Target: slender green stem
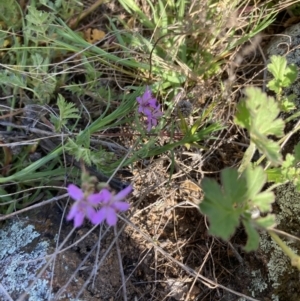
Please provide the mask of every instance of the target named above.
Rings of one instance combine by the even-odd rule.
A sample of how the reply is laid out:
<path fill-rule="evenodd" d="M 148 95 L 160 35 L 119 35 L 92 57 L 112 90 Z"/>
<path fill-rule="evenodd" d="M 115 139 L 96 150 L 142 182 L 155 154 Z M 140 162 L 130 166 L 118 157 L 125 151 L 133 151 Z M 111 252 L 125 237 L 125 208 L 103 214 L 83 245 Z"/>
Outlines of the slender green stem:
<path fill-rule="evenodd" d="M 291 264 L 299 270 L 300 270 L 300 256 L 299 256 L 292 251 L 286 244 L 283 240 L 281 240 L 279 236 L 273 231 L 270 229 L 268 230 L 267 230 L 272 239 L 277 243 L 282 250 L 291 260 Z"/>

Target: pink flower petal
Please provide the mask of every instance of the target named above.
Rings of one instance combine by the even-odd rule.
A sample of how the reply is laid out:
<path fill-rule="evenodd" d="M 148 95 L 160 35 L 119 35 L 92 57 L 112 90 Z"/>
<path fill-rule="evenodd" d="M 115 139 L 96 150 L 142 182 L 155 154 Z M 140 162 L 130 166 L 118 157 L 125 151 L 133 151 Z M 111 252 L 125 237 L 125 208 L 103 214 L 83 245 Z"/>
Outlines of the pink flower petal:
<path fill-rule="evenodd" d="M 107 223 L 109 226 L 113 226 L 116 225 L 117 221 L 117 215 L 114 209 L 113 209 L 109 207 L 105 208 L 107 209 L 106 213 L 107 213 L 106 219 Z"/>
<path fill-rule="evenodd" d="M 109 203 L 110 200 L 112 196 L 109 190 L 105 188 L 103 188 L 100 192 L 99 194 L 101 195 L 101 200 L 102 198 L 103 203 Z"/>
<path fill-rule="evenodd" d="M 122 200 L 126 197 L 127 197 L 128 194 L 131 193 L 132 189 L 133 191 L 133 187 L 130 185 L 128 186 L 122 190 L 117 194 L 113 197 L 114 202 L 118 202 Z"/>
<path fill-rule="evenodd" d="M 158 103 L 155 97 L 152 96 L 152 93 L 148 85 L 143 95 L 141 97 L 137 97 L 136 99 L 139 104 L 139 107 L 138 112 L 147 115 L 152 114 L 150 113 L 154 110 L 152 109 L 158 109 L 159 107 Z"/>
<path fill-rule="evenodd" d="M 130 204 L 129 204 L 125 202 L 121 202 L 117 201 L 118 202 L 115 202 L 112 204 L 113 208 L 114 208 L 119 211 L 126 211 L 130 208 Z"/>
<path fill-rule="evenodd" d="M 144 97 L 142 98 L 147 100 L 151 98 L 152 98 L 151 88 L 150 90 L 149 86 L 146 86 L 145 92 L 144 93 L 142 97 Z"/>
<path fill-rule="evenodd" d="M 152 126 L 151 121 L 150 123 L 148 120 L 147 131 L 150 132 L 152 128 Z"/>
<path fill-rule="evenodd" d="M 97 211 L 95 215 L 93 217 L 91 221 L 94 224 L 99 224 L 105 220 L 107 215 L 107 207 L 103 207 L 98 211 Z"/>
<path fill-rule="evenodd" d="M 143 98 L 141 97 L 137 97 L 136 99 L 139 104 L 142 104 L 143 102 Z"/>
<path fill-rule="evenodd" d="M 103 199 L 103 198 L 101 193 L 97 193 L 89 195 L 87 199 L 89 203 L 93 205 L 97 205 L 104 200 Z"/>
<path fill-rule="evenodd" d="M 73 184 L 69 184 L 67 189 L 68 191 L 69 196 L 75 200 L 78 201 L 82 200 L 84 198 L 84 194 L 82 190 L 80 188 Z"/>
<path fill-rule="evenodd" d="M 156 110 L 152 112 L 152 117 L 156 118 L 156 119 L 161 117 L 163 114 L 160 110 L 159 112 L 159 108 L 157 109 Z"/>
<path fill-rule="evenodd" d="M 148 101 L 148 105 L 154 109 L 157 109 L 159 105 L 157 104 L 157 100 L 154 98 L 153 98 Z"/>
<path fill-rule="evenodd" d="M 74 218 L 74 226 L 75 228 L 80 227 L 83 223 L 84 219 L 84 215 L 85 216 L 83 212 L 78 212 Z"/>
<path fill-rule="evenodd" d="M 157 123 L 157 119 L 153 118 L 152 117 L 151 122 L 152 126 L 156 126 L 158 122 Z"/>
<path fill-rule="evenodd" d="M 97 219 L 97 213 L 95 209 L 93 207 L 89 206 L 86 209 L 86 216 L 93 224 L 97 224 L 99 223 Z"/>
<path fill-rule="evenodd" d="M 151 114 L 151 111 L 148 106 L 140 106 L 138 110 L 139 113 L 143 113 L 143 114 L 147 115 Z"/>
<path fill-rule="evenodd" d="M 73 219 L 77 213 L 77 210 L 76 205 L 73 205 L 70 210 L 68 215 L 67 215 L 66 219 L 69 220 Z"/>

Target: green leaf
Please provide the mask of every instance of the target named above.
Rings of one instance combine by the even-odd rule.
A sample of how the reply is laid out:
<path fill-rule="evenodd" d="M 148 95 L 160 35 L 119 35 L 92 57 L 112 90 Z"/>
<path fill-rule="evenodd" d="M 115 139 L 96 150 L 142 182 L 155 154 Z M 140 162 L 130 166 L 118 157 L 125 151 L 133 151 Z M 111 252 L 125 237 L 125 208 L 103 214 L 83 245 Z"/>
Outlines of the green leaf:
<path fill-rule="evenodd" d="M 225 194 L 228 199 L 228 205 L 230 204 L 243 203 L 245 199 L 245 191 L 247 190 L 248 186 L 242 177 L 239 177 L 237 170 L 227 168 L 222 171 L 221 176 L 221 181 L 223 185 L 224 194 Z"/>
<path fill-rule="evenodd" d="M 277 167 L 273 168 L 271 168 L 266 170 L 267 177 L 267 181 L 270 182 L 280 183 L 284 182 L 282 180 L 281 168 Z"/>
<path fill-rule="evenodd" d="M 164 1 L 158 0 L 159 12 L 159 23 L 157 24 L 156 25 L 161 28 L 161 35 L 166 35 L 168 32 L 168 19 L 165 7 L 165 5 Z"/>
<path fill-rule="evenodd" d="M 259 244 L 259 240 L 260 238 L 258 233 L 254 226 L 252 225 L 251 221 L 247 220 L 243 220 L 242 222 L 244 226 L 248 237 L 247 242 L 244 248 L 247 252 L 253 251 L 258 249 Z"/>
<path fill-rule="evenodd" d="M 78 118 L 80 118 L 80 115 L 77 113 L 79 112 L 78 108 L 76 108 L 74 103 L 69 103 L 65 101 L 64 97 L 60 94 L 58 96 L 58 105 L 60 113 L 63 119 Z"/>
<path fill-rule="evenodd" d="M 225 128 L 225 127 L 220 124 L 216 123 L 214 123 L 204 128 L 202 128 L 200 129 L 192 135 L 191 139 L 192 140 L 188 142 L 195 142 L 206 139 L 213 139 L 214 137 L 212 135 L 214 132 L 219 131 Z"/>
<path fill-rule="evenodd" d="M 255 220 L 256 224 L 261 227 L 265 229 L 272 227 L 274 227 L 276 225 L 276 221 L 275 216 L 274 214 L 268 214 L 267 216 L 263 217 L 261 217 Z"/>
<path fill-rule="evenodd" d="M 247 191 L 246 198 L 251 199 L 259 193 L 266 182 L 267 177 L 262 167 L 258 166 L 253 168 L 250 166 L 243 172 L 242 176 L 245 180 L 247 183 Z"/>
<path fill-rule="evenodd" d="M 291 167 L 295 166 L 296 162 L 295 157 L 291 154 L 287 154 L 285 159 L 282 164 L 282 169 L 287 169 Z"/>
<path fill-rule="evenodd" d="M 192 135 L 196 132 L 199 127 L 200 127 L 204 120 L 202 117 L 202 116 L 200 117 L 196 120 L 192 126 L 190 131 Z"/>
<path fill-rule="evenodd" d="M 222 190 L 215 180 L 204 178 L 201 185 L 204 192 L 205 192 L 204 199 L 200 205 L 201 211 L 209 217 L 210 225 L 210 233 L 227 240 L 234 232 L 239 223 L 239 219 L 240 215 L 243 211 L 242 207 L 240 207 L 236 204 L 243 202 L 243 196 L 246 189 L 246 184 L 243 180 L 238 178 L 238 171 L 229 168 L 222 171 L 221 177 L 224 190 Z"/>
<path fill-rule="evenodd" d="M 2 21 L 1 28 L 2 30 L 3 25 L 11 29 L 15 32 L 19 30 L 22 25 L 22 13 L 21 15 L 22 10 L 17 0 L 1 0 L 0 3 L 0 20 Z"/>
<path fill-rule="evenodd" d="M 294 148 L 294 153 L 296 161 L 300 161 L 300 143 L 298 142 L 296 146 Z"/>
<path fill-rule="evenodd" d="M 189 3 L 185 0 L 178 0 L 180 1 L 176 1 L 176 5 L 178 6 L 177 17 L 179 21 L 183 20 L 184 17 L 186 4 Z"/>
<path fill-rule="evenodd" d="M 287 62 L 285 58 L 281 56 L 272 55 L 270 58 L 271 64 L 270 62 L 267 66 L 268 70 L 274 77 L 274 78 L 282 80 L 285 76 L 285 71 L 287 64 Z"/>
<path fill-rule="evenodd" d="M 257 88 L 249 88 L 245 90 L 246 99 L 240 102 L 237 107 L 237 112 L 235 118 L 235 123 L 245 128 L 249 131 L 251 141 L 254 142 L 259 151 L 265 154 L 268 159 L 274 164 L 280 164 L 282 160 L 282 157 L 280 153 L 280 148 L 279 144 L 267 138 L 269 134 L 278 137 L 283 136 L 284 125 L 285 125 L 283 120 L 276 117 L 280 114 L 279 106 L 272 97 L 267 97 L 267 95 Z"/>
<path fill-rule="evenodd" d="M 46 156 L 34 162 L 25 168 L 14 174 L 10 176 L 6 177 L 1 177 L 0 175 L 0 184 L 7 183 L 14 181 L 25 181 L 28 179 L 28 175 L 30 175 L 36 171 L 39 168 L 46 165 L 48 162 L 60 156 L 62 152 L 62 148 L 60 147 L 50 153 Z"/>
<path fill-rule="evenodd" d="M 69 138 L 68 141 L 65 146 L 65 150 L 69 153 L 74 156 L 77 161 L 79 161 L 82 159 L 87 165 L 91 166 L 92 162 L 91 156 L 91 150 L 88 148 L 83 147 L 73 140 Z"/>
<path fill-rule="evenodd" d="M 47 31 L 49 35 L 50 28 L 51 28 L 55 18 L 54 14 L 49 12 L 50 13 L 40 10 L 36 9 L 36 7 L 32 6 L 28 6 L 27 9 L 28 9 L 28 13 L 26 15 L 26 26 L 24 29 L 23 33 L 26 38 L 37 43 L 40 42 L 40 37 L 46 37 Z"/>
<path fill-rule="evenodd" d="M 296 95 L 292 94 L 291 95 L 283 97 L 280 101 L 280 108 L 282 112 L 288 113 L 296 109 L 295 103 Z"/>
<path fill-rule="evenodd" d="M 188 125 L 185 119 L 179 109 L 178 112 L 180 119 L 180 123 L 179 125 L 181 130 L 183 134 L 188 134 L 189 129 L 188 126 Z"/>
<path fill-rule="evenodd" d="M 258 166 L 254 168 L 248 167 L 241 176 L 244 178 L 247 184 L 247 192 L 245 196 L 250 203 L 252 207 L 258 207 L 261 212 L 269 212 L 271 209 L 271 204 L 274 202 L 275 198 L 274 194 L 271 192 L 260 192 L 265 184 L 267 179 L 267 175 L 266 174 L 261 166 Z"/>
<path fill-rule="evenodd" d="M 58 117 L 53 114 L 51 114 L 50 119 L 53 124 L 54 124 L 56 132 L 57 132 L 61 131 L 63 126 L 67 124 L 68 119 L 76 118 L 76 119 L 80 118 L 80 115 L 78 114 L 78 110 L 75 106 L 75 104 L 66 102 L 64 98 L 60 93 L 58 96 L 57 104 L 59 108 L 59 115 Z"/>
<path fill-rule="evenodd" d="M 279 106 L 272 97 L 267 97 L 266 93 L 262 93 L 260 89 L 254 88 L 250 88 L 245 91 L 248 97 L 247 101 L 248 107 L 255 116 L 251 115 L 252 119 L 251 129 L 257 129 L 257 131 L 265 135 L 274 135 L 278 137 L 283 136 L 284 132 L 283 133 L 284 127 L 284 123 L 282 119 L 277 118 L 280 112 Z"/>
<path fill-rule="evenodd" d="M 297 163 L 298 162 L 295 157 L 295 156 L 291 154 L 287 154 L 285 160 L 282 164 L 281 169 L 281 178 L 282 182 L 292 182 L 295 186 L 299 187 L 300 183 L 300 168 L 298 168 Z"/>
<path fill-rule="evenodd" d="M 152 23 L 149 19 L 140 9 L 137 5 L 135 1 L 131 0 L 120 0 L 119 2 L 123 7 L 125 10 L 131 14 L 136 14 L 139 18 L 142 24 L 150 29 L 154 29 L 155 28 L 155 24 Z"/>
<path fill-rule="evenodd" d="M 245 100 L 242 100 L 237 106 L 237 111 L 236 115 L 234 119 L 236 124 L 240 126 L 249 130 L 251 127 L 251 113 L 252 113 L 249 108 L 248 110 L 247 104 Z"/>
<path fill-rule="evenodd" d="M 224 205 L 213 204 L 213 200 L 212 195 L 206 195 L 206 201 L 200 205 L 201 211 L 209 217 L 210 223 L 210 233 L 214 235 L 218 236 L 226 240 L 233 234 L 236 228 L 239 224 L 239 213 L 234 211 L 230 208 L 228 208 Z M 203 181 L 202 185 L 203 189 L 210 188 L 214 186 L 212 182 L 208 179 Z M 218 199 L 222 202 L 223 197 Z"/>
<path fill-rule="evenodd" d="M 199 206 L 202 212 L 207 215 L 210 223 L 210 233 L 224 239 L 228 239 L 233 235 L 236 228 L 239 224 L 241 217 L 248 234 L 248 240 L 246 248 L 250 250 L 258 246 L 258 236 L 254 227 L 250 222 L 251 216 L 248 212 L 256 208 L 263 212 L 267 212 L 271 210 L 271 204 L 275 198 L 273 193 L 264 191 L 260 192 L 266 182 L 266 175 L 262 167 L 254 167 L 248 166 L 240 177 L 238 171 L 230 168 L 224 169 L 221 173 L 221 186 L 215 180 L 204 178 L 201 185 L 204 192 L 204 198 Z"/>
<path fill-rule="evenodd" d="M 266 157 L 275 165 L 279 165 L 282 161 L 282 157 L 280 153 L 280 148 L 279 144 L 267 138 L 266 136 L 262 135 L 256 131 L 253 131 L 252 136 L 252 140 L 256 145 L 259 150 L 266 155 Z"/>
<path fill-rule="evenodd" d="M 245 152 L 240 165 L 239 170 L 238 168 L 239 173 L 242 173 L 250 164 L 253 156 L 256 150 L 255 144 L 252 142 L 250 142 L 250 144 L 246 151 Z"/>
<path fill-rule="evenodd" d="M 271 205 L 275 200 L 275 196 L 273 192 L 268 192 L 266 191 L 259 194 L 252 199 L 252 204 L 257 206 L 260 210 L 262 213 L 271 211 L 272 207 Z"/>
<path fill-rule="evenodd" d="M 273 91 L 277 94 L 281 94 L 282 92 L 282 85 L 280 81 L 275 79 L 271 79 L 267 85 L 268 88 Z"/>
<path fill-rule="evenodd" d="M 295 157 L 295 156 L 291 154 L 287 154 L 280 168 L 273 168 L 269 169 L 266 171 L 268 178 L 268 182 L 274 182 L 277 184 L 289 182 L 291 182 L 296 186 L 300 185 L 300 168 L 297 167 L 297 162 L 299 162 Z M 300 153 L 299 145 L 296 145 L 295 150 L 295 154 L 296 156 L 300 156 L 299 151 Z"/>
<path fill-rule="evenodd" d="M 271 56 L 270 61 L 271 59 L 271 63 L 267 65 L 269 72 L 271 72 L 274 77 L 274 79 L 269 82 L 267 86 L 271 90 L 277 93 L 281 93 L 282 88 L 286 87 L 290 87 L 292 84 L 297 78 L 297 66 L 293 64 L 287 66 L 287 61 L 285 57 L 279 56 Z"/>
<path fill-rule="evenodd" d="M 88 130 L 86 131 L 80 131 L 76 138 L 76 144 L 79 145 L 83 145 L 83 147 L 88 148 L 90 148 L 90 139 L 91 135 L 89 131 Z"/>

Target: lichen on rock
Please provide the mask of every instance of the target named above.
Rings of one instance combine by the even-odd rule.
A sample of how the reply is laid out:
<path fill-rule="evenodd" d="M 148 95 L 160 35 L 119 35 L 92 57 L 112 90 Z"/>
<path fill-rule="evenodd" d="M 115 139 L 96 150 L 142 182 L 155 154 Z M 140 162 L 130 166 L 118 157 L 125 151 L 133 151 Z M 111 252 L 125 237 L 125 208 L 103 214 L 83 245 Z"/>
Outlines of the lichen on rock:
<path fill-rule="evenodd" d="M 255 293 L 258 292 L 263 292 L 268 286 L 264 279 L 263 278 L 260 270 L 254 270 L 256 271 L 252 271 L 251 274 L 252 278 L 251 285 L 252 296 L 255 297 Z"/>
<path fill-rule="evenodd" d="M 0 268 L 0 281 L 7 293 L 15 300 L 25 291 L 27 290 L 31 282 L 35 279 L 38 272 L 46 262 L 45 257 L 47 254 L 48 242 L 44 241 L 40 241 L 32 244 L 40 234 L 35 231 L 33 226 L 19 220 L 15 220 L 4 227 L 4 229 L 0 230 L 0 243 L 1 247 L 0 252 L 0 259 L 1 263 Z M 50 279 L 50 275 L 46 273 L 43 279 L 38 279 L 35 284 L 28 293 L 28 301 L 38 301 L 49 300 L 49 292 L 48 279 Z M 3 294 L 0 290 L 0 301 L 5 299 Z"/>
<path fill-rule="evenodd" d="M 268 259 L 267 265 L 268 271 L 268 282 L 272 285 L 273 289 L 272 300 L 275 301 L 285 300 L 294 301 L 298 301 L 300 293 L 299 281 L 300 273 L 295 267 L 292 267 L 290 260 L 283 252 L 279 246 L 273 241 L 270 238 L 265 232 L 261 234 L 260 250 L 265 254 Z M 274 205 L 274 211 L 276 214 L 277 228 L 290 234 L 297 236 L 299 236 L 300 222 L 300 194 L 294 185 L 290 183 L 278 187 L 275 192 L 276 196 L 276 201 Z M 299 243 L 282 237 L 285 242 L 296 254 L 300 254 L 300 250 Z"/>

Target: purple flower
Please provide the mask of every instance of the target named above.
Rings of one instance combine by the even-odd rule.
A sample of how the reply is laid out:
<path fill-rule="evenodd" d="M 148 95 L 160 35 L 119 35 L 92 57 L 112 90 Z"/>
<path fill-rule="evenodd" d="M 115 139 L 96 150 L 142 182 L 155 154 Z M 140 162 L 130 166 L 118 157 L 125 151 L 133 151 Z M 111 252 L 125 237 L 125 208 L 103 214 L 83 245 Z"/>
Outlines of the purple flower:
<path fill-rule="evenodd" d="M 139 103 L 139 107 L 138 112 L 141 113 L 146 114 L 153 109 L 156 109 L 158 105 L 157 102 L 156 98 L 152 97 L 152 94 L 150 88 L 147 86 L 145 91 L 143 95 L 141 97 L 137 97 L 137 102 Z"/>
<path fill-rule="evenodd" d="M 96 218 L 98 223 L 100 223 L 105 220 L 109 226 L 113 226 L 116 225 L 117 221 L 117 212 L 120 212 L 128 210 L 130 206 L 127 202 L 123 202 L 120 200 L 123 200 L 132 190 L 132 186 L 130 185 L 124 189 L 114 196 L 109 190 L 105 188 L 100 191 L 98 195 L 99 196 L 94 196 L 93 198 L 98 199 L 98 197 L 101 199 L 101 205 L 100 209 L 96 214 Z"/>
<path fill-rule="evenodd" d="M 100 203 L 101 199 L 99 194 L 91 194 L 86 197 L 84 193 L 81 189 L 74 185 L 70 184 L 67 189 L 68 189 L 68 195 L 76 201 L 72 206 L 70 211 L 67 217 L 67 220 L 71 220 L 74 219 L 74 227 L 80 227 L 83 223 L 85 216 L 94 224 L 98 224 L 97 213 L 95 207 Z"/>
<path fill-rule="evenodd" d="M 158 120 L 157 119 L 161 117 L 164 114 L 159 110 L 159 106 L 158 105 L 158 109 L 154 110 L 148 114 L 146 114 L 147 118 L 147 123 L 148 123 L 147 127 L 147 131 L 150 131 L 153 126 L 157 126 L 158 122 Z"/>
<path fill-rule="evenodd" d="M 151 91 L 149 87 L 147 86 L 145 91 L 143 95 L 141 97 L 137 97 L 137 101 L 139 104 L 138 112 L 143 114 L 146 115 L 148 120 L 147 131 L 150 131 L 152 127 L 157 125 L 158 121 L 156 120 L 164 114 L 160 111 L 160 106 L 157 101 L 156 98 L 152 97 Z"/>

